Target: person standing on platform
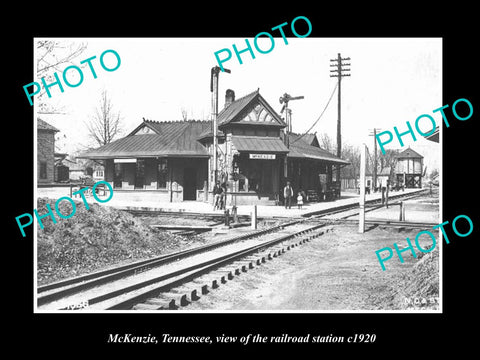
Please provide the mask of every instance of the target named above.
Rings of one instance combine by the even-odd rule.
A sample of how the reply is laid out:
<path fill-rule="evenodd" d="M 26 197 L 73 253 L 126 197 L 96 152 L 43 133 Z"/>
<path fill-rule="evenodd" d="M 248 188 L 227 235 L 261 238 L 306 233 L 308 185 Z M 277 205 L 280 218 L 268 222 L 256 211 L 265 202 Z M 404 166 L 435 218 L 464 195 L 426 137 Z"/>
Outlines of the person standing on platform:
<path fill-rule="evenodd" d="M 291 206 L 291 198 L 293 194 L 293 190 L 290 184 L 290 181 L 287 181 L 285 188 L 284 186 L 284 191 L 285 207 L 287 210 L 287 205 L 290 210 Z"/>
<path fill-rule="evenodd" d="M 382 206 L 385 202 L 385 198 L 386 186 L 386 179 L 383 177 L 382 177 L 380 182 L 381 192 L 381 200 Z"/>
<path fill-rule="evenodd" d="M 297 196 L 297 201 L 298 209 L 302 209 L 303 202 L 303 198 L 302 193 L 300 190 Z"/>
<path fill-rule="evenodd" d="M 227 185 L 225 181 L 221 183 L 221 187 L 222 191 L 220 199 L 220 209 L 224 210 L 226 207 L 226 205 Z"/>
<path fill-rule="evenodd" d="M 220 185 L 220 182 L 218 181 L 217 180 L 216 184 L 213 189 L 214 199 L 214 205 L 213 210 L 215 210 L 220 207 L 218 206 L 220 205 L 219 203 L 221 199 L 223 193 L 223 189 Z"/>

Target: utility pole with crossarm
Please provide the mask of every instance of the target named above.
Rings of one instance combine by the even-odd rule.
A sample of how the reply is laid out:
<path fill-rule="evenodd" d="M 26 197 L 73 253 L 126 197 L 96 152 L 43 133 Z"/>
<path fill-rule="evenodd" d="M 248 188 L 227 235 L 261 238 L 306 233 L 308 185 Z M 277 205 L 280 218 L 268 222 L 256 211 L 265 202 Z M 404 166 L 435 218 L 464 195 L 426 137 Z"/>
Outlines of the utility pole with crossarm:
<path fill-rule="evenodd" d="M 377 167 L 378 169 L 377 162 L 377 141 L 376 137 L 377 131 L 381 131 L 383 129 L 375 128 L 373 129 L 373 133 L 370 133 L 369 136 L 373 136 L 374 142 L 374 157 L 373 174 L 372 183 L 373 181 L 372 188 L 372 192 L 375 192 L 375 189 L 377 185 Z"/>
<path fill-rule="evenodd" d="M 337 157 L 341 158 L 341 78 L 346 76 L 350 76 L 349 72 L 351 68 L 344 68 L 344 66 L 350 66 L 350 63 L 342 63 L 342 61 L 347 61 L 351 58 L 342 58 L 340 53 L 338 53 L 338 58 L 329 60 L 333 63 L 329 66 L 337 68 L 329 71 L 334 74 L 330 74 L 330 77 L 338 77 L 338 111 L 337 134 Z M 337 166 L 337 172 L 336 179 L 337 183 L 340 183 L 340 166 Z M 339 193 L 340 195 L 340 188 Z"/>

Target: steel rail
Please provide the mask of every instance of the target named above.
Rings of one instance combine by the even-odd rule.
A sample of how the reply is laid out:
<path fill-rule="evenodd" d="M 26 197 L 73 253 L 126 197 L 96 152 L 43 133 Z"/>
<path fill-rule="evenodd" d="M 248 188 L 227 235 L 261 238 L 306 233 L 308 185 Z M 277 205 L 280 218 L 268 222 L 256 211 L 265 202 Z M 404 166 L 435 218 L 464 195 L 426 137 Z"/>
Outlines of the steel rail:
<path fill-rule="evenodd" d="M 71 295 L 108 282 L 114 281 L 120 278 L 128 276 L 175 261 L 220 247 L 228 245 L 235 242 L 260 236 L 303 222 L 323 216 L 353 209 L 358 205 L 356 204 L 347 204 L 331 209 L 327 209 L 321 210 L 307 217 L 295 220 L 265 229 L 251 232 L 238 236 L 211 244 L 203 245 L 192 249 L 184 250 L 174 253 L 136 262 L 105 270 L 103 270 L 41 286 L 36 289 L 38 294 L 57 289 L 61 289 L 42 296 L 37 297 L 37 307 L 59 299 L 66 296 Z M 422 191 L 412 194 L 399 194 L 394 197 L 407 197 L 409 198 L 421 195 Z M 380 201 L 380 199 L 374 199 L 367 202 L 374 203 Z M 67 286 L 74 285 L 70 287 Z"/>
<path fill-rule="evenodd" d="M 343 205 L 337 207 L 330 212 L 329 209 L 325 209 L 312 212 L 302 215 L 303 217 L 323 216 L 327 214 L 333 214 L 344 211 L 354 209 L 359 206 L 357 202 L 356 203 Z M 398 194 L 389 196 L 389 200 L 394 199 L 398 200 L 403 198 L 408 200 L 409 199 L 423 195 L 428 190 L 426 189 L 413 193 L 403 194 Z M 371 205 L 382 202 L 380 197 L 379 199 L 374 199 L 366 200 L 364 204 L 371 204 Z M 378 208 L 385 206 L 384 204 L 379 204 Z"/>
<path fill-rule="evenodd" d="M 135 305 L 152 297 L 157 296 L 162 293 L 167 292 L 176 287 L 181 286 L 199 277 L 226 265 L 266 248 L 294 238 L 299 235 L 316 230 L 327 225 L 323 224 L 318 224 L 306 229 L 304 229 L 293 234 L 285 235 L 275 239 L 270 240 L 260 244 L 225 255 L 207 261 L 172 273 L 172 277 L 180 275 L 180 272 L 187 273 L 199 268 L 200 269 L 179 279 L 176 279 L 169 283 L 133 296 L 107 308 L 106 310 L 129 310 Z M 121 289 L 114 292 L 113 296 L 107 295 L 110 299 L 118 294 L 124 289 Z M 154 279 L 150 279 L 143 287 L 151 284 Z M 166 274 L 162 279 L 167 276 Z M 95 301 L 98 299 L 92 299 Z"/>
<path fill-rule="evenodd" d="M 393 220 L 375 219 L 365 219 L 365 224 L 384 226 L 393 226 L 415 228 L 430 228 L 438 224 L 434 223 L 424 222 L 414 222 Z M 336 223 L 350 223 L 355 224 L 359 221 L 356 219 L 338 218 L 340 219 L 318 219 L 318 221 L 322 221 L 333 224 Z M 350 215 L 353 216 L 355 215 Z"/>
<path fill-rule="evenodd" d="M 152 259 L 148 259 L 114 268 L 96 272 L 46 285 L 38 288 L 37 293 L 42 293 L 50 290 L 61 289 L 57 291 L 38 297 L 37 298 L 37 307 L 59 299 L 63 297 L 83 291 L 98 285 L 113 281 L 123 277 L 129 276 L 156 267 L 204 252 L 209 251 L 221 246 L 225 246 L 238 241 L 249 239 L 267 234 L 286 227 L 294 225 L 302 221 L 300 220 L 293 221 L 265 229 L 251 232 L 228 239 L 182 251 L 157 257 Z M 75 284 L 76 286 L 64 288 L 67 286 Z"/>

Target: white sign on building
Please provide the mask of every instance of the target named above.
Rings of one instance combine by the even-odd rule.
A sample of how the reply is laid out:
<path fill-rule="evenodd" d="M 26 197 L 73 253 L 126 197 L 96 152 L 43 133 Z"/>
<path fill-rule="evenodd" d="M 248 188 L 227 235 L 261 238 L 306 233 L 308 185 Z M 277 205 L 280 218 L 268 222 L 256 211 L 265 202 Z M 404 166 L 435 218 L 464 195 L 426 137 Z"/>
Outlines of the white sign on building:
<path fill-rule="evenodd" d="M 276 155 L 274 154 L 254 154 L 250 153 L 249 156 L 250 159 L 259 159 L 268 160 L 272 160 L 276 159 Z"/>

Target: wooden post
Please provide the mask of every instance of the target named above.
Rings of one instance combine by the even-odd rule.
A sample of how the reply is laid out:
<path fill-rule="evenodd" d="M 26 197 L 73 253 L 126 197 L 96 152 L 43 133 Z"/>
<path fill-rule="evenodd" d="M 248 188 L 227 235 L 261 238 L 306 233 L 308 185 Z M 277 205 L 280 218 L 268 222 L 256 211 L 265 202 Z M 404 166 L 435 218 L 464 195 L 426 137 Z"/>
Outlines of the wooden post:
<path fill-rule="evenodd" d="M 253 207 L 251 215 L 251 228 L 252 230 L 256 230 L 257 228 L 257 206 L 255 205 L 253 205 Z"/>
<path fill-rule="evenodd" d="M 238 219 L 237 208 L 234 204 L 232 207 L 232 218 L 234 223 L 238 223 Z"/>
<path fill-rule="evenodd" d="M 366 146 L 364 143 L 361 148 L 361 152 L 360 175 L 360 192 L 359 205 L 360 209 L 359 216 L 359 224 L 358 233 L 364 233 L 365 229 L 365 189 L 366 183 L 365 179 L 366 163 Z"/>
<path fill-rule="evenodd" d="M 167 160 L 167 168 L 169 172 L 170 177 L 169 181 L 170 195 L 170 203 L 173 202 L 173 180 L 172 182 L 173 176 L 173 170 Z"/>
<path fill-rule="evenodd" d="M 386 197 L 385 202 L 387 210 L 388 208 L 389 189 L 389 182 L 387 179 L 386 184 Z"/>
<path fill-rule="evenodd" d="M 206 202 L 208 201 L 208 189 L 207 182 L 205 179 L 203 187 L 203 199 L 204 197 L 203 201 Z"/>

